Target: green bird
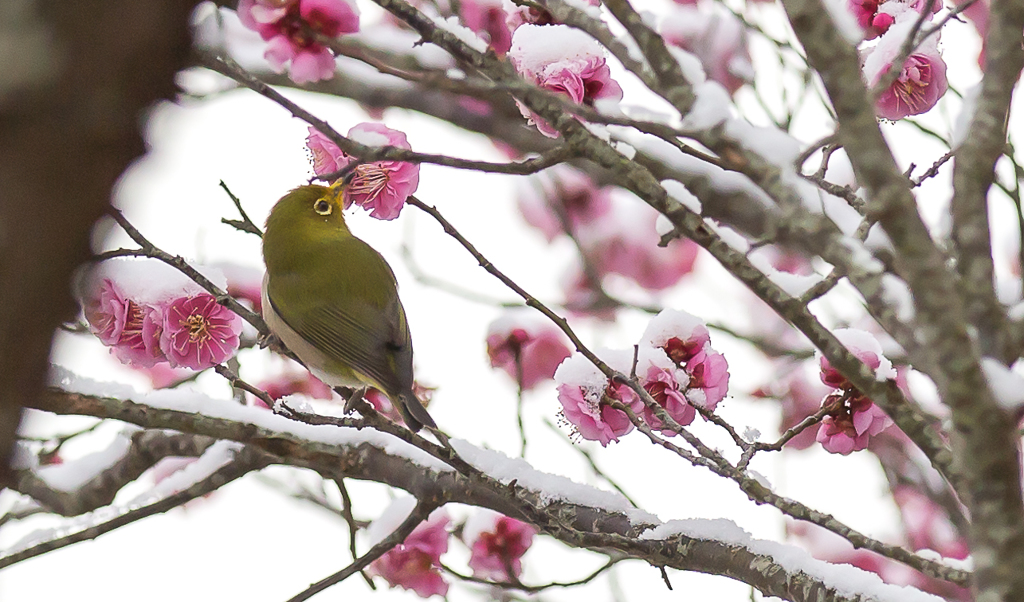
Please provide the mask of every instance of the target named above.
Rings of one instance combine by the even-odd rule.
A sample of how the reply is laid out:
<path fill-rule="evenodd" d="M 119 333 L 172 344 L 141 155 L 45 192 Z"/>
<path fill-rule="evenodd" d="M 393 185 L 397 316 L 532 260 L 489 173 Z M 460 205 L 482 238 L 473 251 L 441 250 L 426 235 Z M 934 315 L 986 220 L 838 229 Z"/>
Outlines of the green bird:
<path fill-rule="evenodd" d="M 358 390 L 371 386 L 383 392 L 401 412 L 407 426 L 415 432 L 425 425 L 436 430 L 435 423 L 413 392 L 413 349 L 405 312 L 398 295 L 396 277 L 384 258 L 374 249 L 349 231 L 342 212 L 343 188 L 306 185 L 290 191 L 275 204 L 267 220 L 263 241 L 263 255 L 266 268 L 262 291 L 262 313 L 271 331 L 301 360 L 314 375 L 329 385 L 350 387 Z"/>

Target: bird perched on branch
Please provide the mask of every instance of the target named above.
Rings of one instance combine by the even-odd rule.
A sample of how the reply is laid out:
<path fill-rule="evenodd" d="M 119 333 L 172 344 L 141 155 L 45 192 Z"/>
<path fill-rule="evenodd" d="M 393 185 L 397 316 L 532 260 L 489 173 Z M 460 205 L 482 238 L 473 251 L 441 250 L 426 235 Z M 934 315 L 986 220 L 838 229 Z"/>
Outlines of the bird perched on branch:
<path fill-rule="evenodd" d="M 346 224 L 342 211 L 343 183 L 330 187 L 307 185 L 291 190 L 275 204 L 268 218 L 263 239 L 263 254 L 266 267 L 262 293 L 264 318 L 273 333 L 302 361 L 313 374 L 329 385 L 350 387 L 356 390 L 350 406 L 368 386 L 381 390 L 401 412 L 407 427 L 416 432 L 424 425 L 436 430 L 435 423 L 413 392 L 413 350 L 405 312 L 398 295 L 395 275 L 381 255 L 362 240 L 353 236 Z"/>

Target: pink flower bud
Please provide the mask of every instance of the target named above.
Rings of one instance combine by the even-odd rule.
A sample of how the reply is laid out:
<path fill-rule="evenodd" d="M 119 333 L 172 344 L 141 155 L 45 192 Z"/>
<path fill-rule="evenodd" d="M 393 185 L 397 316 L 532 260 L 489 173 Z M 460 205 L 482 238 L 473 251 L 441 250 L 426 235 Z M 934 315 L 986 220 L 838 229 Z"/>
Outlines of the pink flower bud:
<path fill-rule="evenodd" d="M 475 32 L 485 34 L 491 48 L 498 56 L 504 56 L 508 51 L 511 45 L 511 34 L 510 29 L 506 22 L 506 14 L 502 6 L 501 0 L 460 0 L 459 5 L 461 19 L 467 27 Z"/>

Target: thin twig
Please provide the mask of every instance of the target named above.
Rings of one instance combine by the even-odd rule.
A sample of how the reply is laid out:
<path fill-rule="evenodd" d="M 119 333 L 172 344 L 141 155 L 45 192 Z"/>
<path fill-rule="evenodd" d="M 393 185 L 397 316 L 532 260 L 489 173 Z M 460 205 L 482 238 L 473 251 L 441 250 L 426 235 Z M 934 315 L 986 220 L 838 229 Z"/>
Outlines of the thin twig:
<path fill-rule="evenodd" d="M 126 512 L 113 519 L 97 524 L 68 535 L 41 542 L 23 550 L 0 557 L 0 570 L 14 564 L 79 542 L 93 539 L 108 532 L 150 516 L 166 512 L 187 502 L 207 494 L 252 471 L 260 469 L 268 464 L 267 457 L 261 452 L 249 451 L 247 447 L 235 460 L 220 468 L 205 478 L 183 490 L 153 503 Z"/>
<path fill-rule="evenodd" d="M 383 540 L 375 545 L 364 555 L 343 569 L 310 586 L 298 594 L 289 599 L 288 602 L 302 602 L 340 582 L 357 572 L 361 571 L 374 561 L 401 543 L 426 519 L 436 506 L 418 500 L 416 506 L 400 526 Z"/>
<path fill-rule="evenodd" d="M 463 581 L 481 584 L 502 589 L 512 589 L 530 593 L 534 593 L 553 588 L 569 588 L 587 584 L 610 569 L 625 558 L 610 558 L 608 562 L 586 577 L 570 582 L 553 582 L 541 585 L 526 585 L 520 582 L 498 582 L 463 574 L 441 563 L 442 570 Z"/>
<path fill-rule="evenodd" d="M 238 230 L 254 234 L 262 238 L 262 232 L 251 220 L 243 208 L 239 199 L 232 192 L 223 180 L 219 180 L 219 185 L 226 193 L 232 201 L 239 213 L 242 219 L 237 220 L 222 218 L 221 222 L 234 227 Z"/>

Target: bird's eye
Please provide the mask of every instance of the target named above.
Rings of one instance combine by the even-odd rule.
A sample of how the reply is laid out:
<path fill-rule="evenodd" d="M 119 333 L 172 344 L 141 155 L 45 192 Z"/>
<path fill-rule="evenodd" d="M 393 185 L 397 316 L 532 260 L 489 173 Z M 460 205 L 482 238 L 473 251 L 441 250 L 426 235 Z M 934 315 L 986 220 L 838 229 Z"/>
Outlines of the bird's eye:
<path fill-rule="evenodd" d="M 332 205 L 327 201 L 323 199 L 320 199 L 315 202 L 313 207 L 316 212 L 321 215 L 325 216 L 331 214 L 332 210 Z"/>

